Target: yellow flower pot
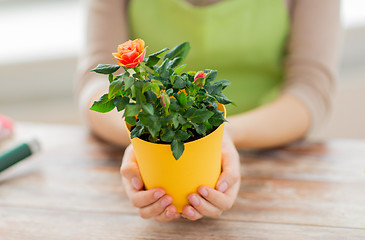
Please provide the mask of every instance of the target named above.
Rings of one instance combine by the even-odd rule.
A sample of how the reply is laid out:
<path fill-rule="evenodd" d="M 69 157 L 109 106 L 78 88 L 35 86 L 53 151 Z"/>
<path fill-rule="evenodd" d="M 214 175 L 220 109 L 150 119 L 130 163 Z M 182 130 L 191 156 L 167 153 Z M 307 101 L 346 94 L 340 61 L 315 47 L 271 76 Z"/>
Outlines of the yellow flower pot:
<path fill-rule="evenodd" d="M 143 181 L 146 189 L 151 189 L 156 187 L 160 187 L 164 189 L 168 195 L 172 196 L 173 200 L 173 205 L 177 207 L 177 212 L 181 213 L 184 206 L 189 204 L 187 198 L 190 193 L 197 192 L 198 186 L 205 185 L 214 188 L 221 172 L 221 150 L 224 127 L 224 122 L 215 131 L 204 137 L 184 144 L 185 149 L 181 157 L 177 160 L 173 157 L 169 144 L 160 144 L 148 142 L 136 137 L 130 140 L 133 145 Z M 223 111 L 225 117 L 225 107 L 219 104 L 219 110 Z M 130 125 L 126 123 L 128 131 L 130 129 Z"/>

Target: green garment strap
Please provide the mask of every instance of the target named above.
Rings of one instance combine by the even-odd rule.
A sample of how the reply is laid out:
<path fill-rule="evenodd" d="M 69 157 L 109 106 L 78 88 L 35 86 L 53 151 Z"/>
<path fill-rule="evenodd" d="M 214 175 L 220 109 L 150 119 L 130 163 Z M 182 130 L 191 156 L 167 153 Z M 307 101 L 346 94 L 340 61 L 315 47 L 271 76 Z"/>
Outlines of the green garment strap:
<path fill-rule="evenodd" d="M 186 70 L 193 70 L 214 69 L 218 70 L 218 79 L 227 79 L 233 84 L 227 87 L 224 92 L 237 106 L 227 105 L 227 111 L 230 115 L 247 111 L 262 105 L 274 99 L 278 96 L 283 80 L 283 69 L 282 62 L 285 54 L 284 50 L 289 27 L 289 20 L 286 6 L 283 0 L 226 0 L 203 7 L 194 6 L 184 0 L 130 0 L 128 19 L 131 39 L 142 38 L 148 47 L 147 54 L 153 53 L 166 47 L 171 48 L 184 41 L 189 41 L 191 45 L 191 50 L 185 62 L 187 66 Z"/>

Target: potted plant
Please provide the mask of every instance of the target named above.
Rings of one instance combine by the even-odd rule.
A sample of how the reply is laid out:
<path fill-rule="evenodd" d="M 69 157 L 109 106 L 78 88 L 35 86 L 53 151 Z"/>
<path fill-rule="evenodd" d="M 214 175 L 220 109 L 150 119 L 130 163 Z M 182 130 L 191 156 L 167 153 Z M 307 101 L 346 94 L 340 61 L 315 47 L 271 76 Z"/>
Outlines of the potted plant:
<path fill-rule="evenodd" d="M 217 75 L 217 71 L 208 69 L 196 72 L 182 72 L 186 65 L 181 65 L 191 48 L 187 41 L 170 50 L 166 48 L 152 54 L 145 58 L 146 47 L 143 40 L 137 39 L 133 41 L 130 40 L 118 46 L 118 52 L 113 54 L 117 61 L 116 65 L 100 64 L 91 71 L 96 73 L 108 75 L 110 85 L 109 92 L 104 94 L 90 109 L 99 112 L 108 112 L 115 108 L 119 111 L 124 111 L 123 115 L 136 155 L 142 178 L 147 189 L 158 187 L 164 188 L 167 193 L 173 197 L 173 203 L 180 213 L 184 205 L 188 204 L 187 195 L 195 191 L 199 185 L 206 185 L 214 188 L 221 171 L 221 148 L 225 118 L 225 104 L 233 103 L 221 91 L 231 83 L 226 80 L 214 81 Z M 120 67 L 124 68 L 124 72 L 120 74 L 115 73 Z"/>

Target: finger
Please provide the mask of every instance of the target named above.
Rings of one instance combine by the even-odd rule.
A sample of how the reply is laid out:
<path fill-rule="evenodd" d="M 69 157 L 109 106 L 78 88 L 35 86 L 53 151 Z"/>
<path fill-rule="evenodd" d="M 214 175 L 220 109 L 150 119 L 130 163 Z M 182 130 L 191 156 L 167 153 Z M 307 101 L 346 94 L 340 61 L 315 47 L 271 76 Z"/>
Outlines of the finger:
<path fill-rule="evenodd" d="M 226 152 L 222 152 L 222 172 L 218 180 L 216 185 L 216 189 L 221 192 L 224 192 L 236 183 L 241 181 L 240 180 L 240 167 L 239 156 L 236 150 L 237 149 L 230 149 L 232 150 Z"/>
<path fill-rule="evenodd" d="M 240 182 L 240 173 L 235 170 L 227 169 L 223 169 L 223 171 L 220 176 L 217 182 L 216 186 L 216 190 L 220 192 L 224 193 L 234 185 Z"/>
<path fill-rule="evenodd" d="M 156 217 L 155 218 L 156 221 L 161 222 L 165 222 L 170 221 L 174 219 L 180 218 L 180 215 L 177 211 L 176 207 L 172 205 L 169 205 L 165 210 L 163 213 Z"/>
<path fill-rule="evenodd" d="M 182 213 L 182 217 L 183 217 L 190 220 L 194 221 L 199 219 L 203 217 L 203 215 L 202 215 L 195 209 L 191 206 L 189 205 L 185 205 L 187 206 L 184 206 Z"/>
<path fill-rule="evenodd" d="M 215 206 L 197 194 L 195 193 L 191 193 L 193 194 L 189 194 L 188 199 L 191 204 L 201 215 L 213 218 L 217 218 L 218 217 L 222 214 L 223 210 L 220 208 L 216 206 Z"/>
<path fill-rule="evenodd" d="M 147 219 L 156 217 L 163 213 L 168 206 L 171 205 L 171 204 L 173 200 L 171 196 L 167 195 L 165 195 L 165 196 L 150 205 L 139 209 L 139 215 L 143 218 Z"/>
<path fill-rule="evenodd" d="M 139 168 L 136 159 L 133 147 L 132 145 L 129 145 L 126 149 L 122 160 L 121 173 L 123 181 L 127 181 L 134 187 L 130 190 L 134 190 L 137 191 L 142 189 L 143 187 L 143 182 L 141 178 Z"/>
<path fill-rule="evenodd" d="M 132 203 L 134 207 L 140 208 L 145 207 L 152 204 L 158 200 L 165 195 L 165 191 L 161 188 L 157 188 L 146 191 L 139 191 L 142 189 L 143 185 L 140 175 L 140 172 L 136 160 L 134 152 L 132 145 L 129 145 L 125 151 L 121 168 L 122 178 L 125 188 L 128 197 Z"/>
<path fill-rule="evenodd" d="M 238 190 L 239 184 L 236 184 L 233 186 L 224 193 L 221 192 L 209 187 L 205 186 L 199 186 L 198 191 L 202 198 L 203 198 L 215 207 L 224 211 L 230 209 L 235 201 Z"/>
<path fill-rule="evenodd" d="M 161 188 L 154 188 L 154 189 L 143 191 L 127 191 L 127 194 L 134 207 L 139 208 L 143 208 L 155 203 L 159 200 L 165 195 L 165 191 Z"/>

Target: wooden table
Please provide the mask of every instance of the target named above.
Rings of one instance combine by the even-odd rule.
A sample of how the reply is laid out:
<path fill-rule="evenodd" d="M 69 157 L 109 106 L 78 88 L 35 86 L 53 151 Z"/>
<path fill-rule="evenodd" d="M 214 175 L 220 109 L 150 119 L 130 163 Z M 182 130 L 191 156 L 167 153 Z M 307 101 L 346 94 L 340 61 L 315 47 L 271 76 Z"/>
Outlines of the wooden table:
<path fill-rule="evenodd" d="M 323 143 L 303 142 L 281 149 L 258 152 L 241 152 L 241 161 L 242 183 L 238 198 L 233 208 L 225 213 L 218 219 L 204 219 L 194 222 L 182 219 L 167 223 L 162 223 L 141 219 L 126 197 L 120 179 L 119 170 L 123 149 L 114 148 L 94 138 L 85 128 L 74 126 L 18 123 L 16 138 L 0 146 L 0 150 L 28 135 L 37 135 L 42 144 L 44 151 L 0 174 L 0 240 L 17 239 L 26 240 L 58 239 L 205 239 L 365 239 L 365 141 L 340 140 Z"/>

